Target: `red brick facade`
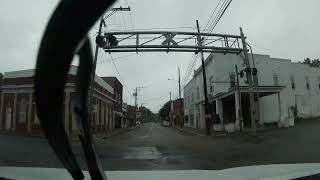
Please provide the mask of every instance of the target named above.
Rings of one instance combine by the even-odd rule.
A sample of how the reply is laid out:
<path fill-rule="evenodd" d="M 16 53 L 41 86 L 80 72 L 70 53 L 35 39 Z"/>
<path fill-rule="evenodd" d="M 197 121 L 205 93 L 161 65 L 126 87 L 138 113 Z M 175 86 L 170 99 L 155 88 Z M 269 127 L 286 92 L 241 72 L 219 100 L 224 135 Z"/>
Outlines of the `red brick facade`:
<path fill-rule="evenodd" d="M 127 108 L 127 120 L 129 121 L 129 125 L 131 126 L 134 126 L 135 125 L 136 113 L 136 107 L 134 106 L 128 105 Z"/>
<path fill-rule="evenodd" d="M 176 125 L 178 125 L 182 123 L 183 123 L 184 111 L 184 105 L 183 98 L 175 100 L 172 101 L 173 110 L 172 115 L 173 115 L 173 119 Z"/>
<path fill-rule="evenodd" d="M 21 133 L 30 133 L 34 134 L 41 133 L 40 123 L 36 115 L 36 109 L 33 92 L 33 77 L 10 77 L 6 78 L 6 74 L 0 92 L 0 130 L 9 131 L 13 131 Z M 107 131 L 114 128 L 113 111 L 114 111 L 113 104 L 114 104 L 113 93 L 104 88 L 96 82 L 93 102 L 95 107 L 92 116 L 92 126 L 95 131 Z M 65 129 L 68 134 L 77 131 L 77 126 L 75 114 L 73 110 L 75 99 L 77 95 L 75 91 L 75 83 L 77 79 L 76 75 L 69 74 L 65 90 L 65 97 L 63 103 L 63 118 Z"/>

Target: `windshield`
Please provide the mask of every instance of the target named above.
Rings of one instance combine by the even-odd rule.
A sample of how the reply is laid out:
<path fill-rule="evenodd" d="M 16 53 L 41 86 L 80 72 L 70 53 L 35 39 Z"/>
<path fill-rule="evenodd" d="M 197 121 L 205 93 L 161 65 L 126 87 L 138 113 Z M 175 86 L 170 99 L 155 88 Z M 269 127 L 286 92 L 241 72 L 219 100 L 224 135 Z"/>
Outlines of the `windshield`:
<path fill-rule="evenodd" d="M 144 0 L 140 1 L 119 0 L 108 7 L 97 9 L 104 12 L 84 19 L 66 18 L 60 27 L 68 29 L 55 34 L 54 42 L 42 37 L 50 33 L 50 20 L 60 1 L 22 1 L 2 0 L 0 14 L 0 45 L 1 49 L 0 78 L 0 167 L 22 167 L 67 168 L 66 163 L 78 170 L 71 162 L 75 162 L 83 170 L 90 170 L 93 164 L 105 171 L 218 170 L 248 166 L 285 164 L 320 163 L 318 143 L 320 123 L 320 65 L 316 34 L 320 25 L 316 20 L 319 1 L 295 1 L 213 0 L 192 1 L 174 0 Z M 68 43 L 62 43 L 60 47 L 53 45 L 60 40 L 73 44 L 72 56 L 57 56 L 57 61 L 50 61 L 62 71 L 41 71 L 41 57 L 48 55 L 41 51 L 46 43 L 58 50 L 52 56 L 69 48 Z M 94 22 L 87 33 L 78 29 L 90 25 L 91 18 Z M 64 63 L 63 58 L 72 60 L 71 65 Z M 82 66 L 88 71 L 80 71 L 82 62 L 90 63 Z M 78 42 L 74 39 L 78 34 L 82 40 Z M 60 149 L 71 154 L 59 153 Z M 59 141 L 65 137 L 70 141 Z M 61 79 L 63 72 L 66 77 Z M 62 91 L 57 85 L 63 86 Z"/>

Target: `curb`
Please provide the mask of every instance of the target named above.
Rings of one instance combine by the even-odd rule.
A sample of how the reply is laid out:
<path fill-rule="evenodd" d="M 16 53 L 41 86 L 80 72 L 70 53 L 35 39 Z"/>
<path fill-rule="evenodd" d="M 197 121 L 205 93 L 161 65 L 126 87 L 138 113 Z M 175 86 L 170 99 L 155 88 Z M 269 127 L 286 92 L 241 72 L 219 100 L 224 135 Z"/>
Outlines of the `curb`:
<path fill-rule="evenodd" d="M 176 127 L 173 127 L 176 129 L 183 132 L 192 134 L 200 136 L 206 136 L 206 135 L 190 131 Z M 222 134 L 213 134 L 209 136 L 214 137 L 222 137 L 233 136 L 237 134 L 235 133 L 231 133 L 229 134 L 226 133 Z"/>
<path fill-rule="evenodd" d="M 200 136 L 205 136 L 205 135 L 198 133 L 190 131 L 185 130 L 180 128 L 174 127 L 176 129 L 180 131 L 192 134 Z"/>

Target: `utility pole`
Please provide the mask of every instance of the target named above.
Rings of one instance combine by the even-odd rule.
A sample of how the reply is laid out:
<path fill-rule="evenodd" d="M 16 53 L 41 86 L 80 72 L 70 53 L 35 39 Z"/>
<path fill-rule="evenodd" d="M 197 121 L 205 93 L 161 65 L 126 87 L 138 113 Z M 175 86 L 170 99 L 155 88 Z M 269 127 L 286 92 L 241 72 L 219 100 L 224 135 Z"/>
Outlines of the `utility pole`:
<path fill-rule="evenodd" d="M 94 56 L 92 70 L 91 75 L 91 79 L 89 91 L 89 102 L 91 102 L 93 99 L 94 86 L 95 78 L 96 68 L 98 53 L 99 47 L 97 43 L 96 44 L 95 52 Z M 102 30 L 102 24 L 106 29 L 106 24 L 104 20 L 104 16 L 102 16 L 100 20 L 99 28 L 97 37 L 98 36 L 101 36 Z M 120 8 L 113 8 L 110 10 L 114 12 L 108 16 L 106 18 L 110 17 L 113 13 L 118 11 L 131 11 L 131 9 L 130 7 L 126 8 L 118 7 Z M 92 103 L 89 104 L 91 104 L 91 109 L 92 107 Z"/>
<path fill-rule="evenodd" d="M 239 115 L 240 131 L 241 133 L 242 129 L 242 120 L 243 122 L 242 112 L 241 97 L 240 87 L 239 78 L 238 66 L 236 64 L 235 67 L 236 71 L 237 85 L 238 100 L 239 102 L 239 113 L 238 111 Z"/>
<path fill-rule="evenodd" d="M 135 98 L 135 108 L 137 108 L 137 96 L 138 88 L 137 86 L 133 95 Z"/>
<path fill-rule="evenodd" d="M 172 126 L 172 105 L 171 94 L 171 90 L 170 92 L 170 105 L 169 118 L 170 126 Z"/>
<path fill-rule="evenodd" d="M 91 112 L 93 109 L 93 103 L 92 105 L 93 99 L 94 89 L 95 77 L 96 66 L 98 53 L 99 47 L 97 43 L 96 45 L 95 52 L 92 68 L 91 75 L 91 79 L 89 91 L 89 104 L 91 105 L 90 110 Z M 106 25 L 104 21 L 103 17 L 101 17 L 99 26 L 98 35 L 99 36 L 101 35 L 102 27 L 103 24 L 105 28 L 106 26 Z"/>
<path fill-rule="evenodd" d="M 138 91 L 142 89 L 143 88 L 145 87 L 136 87 L 134 91 L 133 95 L 135 98 L 135 103 L 136 115 L 137 115 L 138 109 Z M 137 121 L 137 116 L 135 117 L 135 121 Z"/>
<path fill-rule="evenodd" d="M 249 90 L 250 111 L 251 121 L 251 126 L 252 134 L 255 135 L 256 135 L 256 129 L 255 112 L 254 96 L 253 87 L 252 72 L 250 67 L 250 63 L 248 54 L 248 50 L 246 45 L 245 37 L 243 33 L 241 26 L 240 29 L 240 34 L 243 48 L 244 56 L 244 60 L 246 67 L 246 69 L 251 70 L 246 72 L 246 77 L 248 82 Z"/>
<path fill-rule="evenodd" d="M 178 76 L 179 90 L 179 101 L 178 99 L 179 107 L 179 117 L 178 117 L 180 122 L 178 123 L 180 123 L 180 127 L 182 128 L 184 123 L 182 113 L 183 115 L 182 110 L 183 112 L 182 107 L 182 103 L 183 105 L 182 101 L 183 102 L 181 98 L 181 89 L 180 74 L 180 67 L 178 67 L 178 74 L 179 78 Z"/>
<path fill-rule="evenodd" d="M 181 99 L 181 90 L 180 77 L 180 67 L 178 67 L 178 76 L 179 90 L 179 99 Z"/>
<path fill-rule="evenodd" d="M 205 116 L 206 134 L 206 135 L 210 135 L 211 133 L 210 128 L 210 124 L 209 119 L 210 117 L 208 113 L 209 109 L 207 108 L 209 107 L 208 104 L 207 89 L 206 74 L 204 62 L 204 57 L 203 52 L 201 46 L 202 48 L 202 41 L 200 35 L 197 36 L 197 37 L 199 49 L 201 56 L 202 69 L 203 79 L 204 98 L 205 102 L 205 110 L 204 108 Z M 200 30 L 198 20 L 196 20 L 197 30 L 199 34 L 200 32 Z"/>

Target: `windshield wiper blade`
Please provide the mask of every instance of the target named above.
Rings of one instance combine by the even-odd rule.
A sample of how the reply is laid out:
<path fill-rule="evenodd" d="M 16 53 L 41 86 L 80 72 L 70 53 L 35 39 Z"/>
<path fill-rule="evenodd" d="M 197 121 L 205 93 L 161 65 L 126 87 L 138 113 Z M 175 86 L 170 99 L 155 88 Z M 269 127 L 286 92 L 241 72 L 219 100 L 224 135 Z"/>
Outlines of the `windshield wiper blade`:
<path fill-rule="evenodd" d="M 80 0 L 76 1 L 70 0 L 63 0 L 58 5 L 50 19 L 43 36 L 38 54 L 34 81 L 35 87 L 34 91 L 37 110 L 37 114 L 40 120 L 41 126 L 50 145 L 66 169 L 67 169 L 74 179 L 83 179 L 84 177 L 80 167 L 70 146 L 67 135 L 64 129 L 62 117 L 62 105 L 64 94 L 64 89 L 71 63 L 74 53 L 89 30 L 106 9 L 111 6 L 114 0 L 94 0 L 96 1 Z M 91 139 L 85 136 L 85 134 L 90 135 L 89 127 L 84 124 L 83 127 L 83 136 L 81 136 L 81 141 L 83 145 L 86 156 L 88 169 L 92 179 L 105 179 L 104 173 L 99 168 L 98 159 L 95 153 L 93 144 Z M 87 39 L 82 47 L 87 49 L 86 45 Z M 88 60 L 88 58 L 83 58 L 82 62 Z M 88 118 L 86 118 L 83 122 L 88 121 Z"/>
<path fill-rule="evenodd" d="M 80 141 L 81 141 L 84 152 L 86 159 L 87 165 L 92 179 L 106 179 L 106 177 L 96 152 L 95 149 L 92 138 L 91 125 L 91 112 L 92 108 L 88 106 L 90 103 L 90 97 L 88 97 L 89 86 L 91 81 L 91 75 L 93 64 L 93 58 L 90 43 L 88 39 L 86 39 L 82 47 L 79 52 L 80 60 L 77 75 L 79 80 L 77 82 L 77 88 L 78 96 L 74 111 L 75 109 L 75 113 L 76 111 L 78 127 L 80 132 L 79 137 Z"/>

